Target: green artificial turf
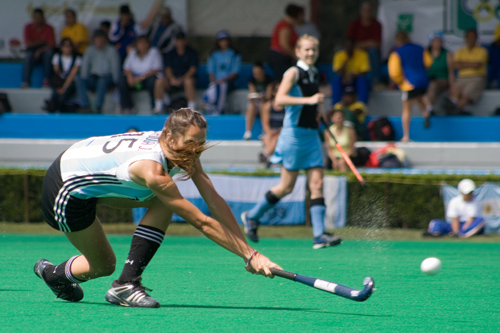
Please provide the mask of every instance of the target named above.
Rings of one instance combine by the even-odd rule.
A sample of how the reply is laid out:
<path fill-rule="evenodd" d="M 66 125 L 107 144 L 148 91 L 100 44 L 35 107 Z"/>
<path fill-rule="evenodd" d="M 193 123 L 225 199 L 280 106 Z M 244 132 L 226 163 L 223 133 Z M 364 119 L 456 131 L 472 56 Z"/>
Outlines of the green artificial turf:
<path fill-rule="evenodd" d="M 313 250 L 309 239 L 264 239 L 254 247 L 288 270 L 314 277 L 318 277 L 360 289 L 365 276 L 373 276 L 377 290 L 366 302 L 358 303 L 280 278 L 268 279 L 246 273 L 243 260 L 202 237 L 166 237 L 162 246 L 144 274 L 143 284 L 154 290 L 151 295 L 161 302 L 162 307 L 158 309 L 127 308 L 111 305 L 103 298 L 112 281 L 118 277 L 129 248 L 131 236 L 109 236 L 118 259 L 117 271 L 111 276 L 94 280 L 82 284 L 86 296 L 80 303 L 68 303 L 57 299 L 33 272 L 33 264 L 41 257 L 60 263 L 76 253 L 64 236 L 52 235 L 18 235 L 2 233 L 0 237 L 0 325 L 2 332 L 37 331 L 97 332 L 101 331 L 142 332 L 160 331 L 165 332 L 291 332 L 414 332 L 473 331 L 500 332 L 500 314 L 498 281 L 500 269 L 500 245 L 492 243 L 432 242 L 428 241 L 347 240 L 337 247 L 318 250 Z M 421 260 L 434 255 L 442 260 L 443 269 L 437 276 L 425 276 L 419 269 Z"/>

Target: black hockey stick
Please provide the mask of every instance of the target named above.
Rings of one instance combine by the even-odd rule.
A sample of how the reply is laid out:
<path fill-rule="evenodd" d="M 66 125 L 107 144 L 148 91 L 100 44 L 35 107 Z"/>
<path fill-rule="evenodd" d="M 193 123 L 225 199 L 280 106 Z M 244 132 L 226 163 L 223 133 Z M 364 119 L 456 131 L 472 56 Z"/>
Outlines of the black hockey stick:
<path fill-rule="evenodd" d="M 299 274 L 272 268 L 271 271 L 274 275 L 304 284 L 348 299 L 360 302 L 362 302 L 369 298 L 373 291 L 374 287 L 374 280 L 370 277 L 366 277 L 363 282 L 364 287 L 362 290 L 358 290 L 332 282 L 316 278 L 304 276 Z"/>

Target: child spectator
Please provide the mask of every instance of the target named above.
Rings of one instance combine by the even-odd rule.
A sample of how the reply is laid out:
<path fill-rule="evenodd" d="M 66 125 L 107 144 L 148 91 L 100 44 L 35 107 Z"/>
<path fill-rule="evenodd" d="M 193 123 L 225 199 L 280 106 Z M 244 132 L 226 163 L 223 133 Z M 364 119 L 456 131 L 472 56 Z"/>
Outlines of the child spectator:
<path fill-rule="evenodd" d="M 111 26 L 111 22 L 108 20 L 104 20 L 100 22 L 99 27 L 100 30 L 104 31 L 107 37 L 109 36 L 109 34 Z"/>
<path fill-rule="evenodd" d="M 429 81 L 423 59 L 423 48 L 420 46 L 411 42 L 407 32 L 403 31 L 399 31 L 396 35 L 396 50 L 391 53 L 389 57 L 388 64 L 389 76 L 398 86 L 402 93 L 402 121 L 403 133 L 402 142 L 406 142 L 410 140 L 410 132 L 411 108 L 414 102 L 417 102 L 422 112 L 424 119 L 424 128 L 430 127 L 430 114 L 427 110 L 423 98 L 426 92 Z"/>
<path fill-rule="evenodd" d="M 65 25 L 62 30 L 60 36 L 61 40 L 64 38 L 70 38 L 74 45 L 76 50 L 79 54 L 83 54 L 85 50 L 89 43 L 89 40 L 87 28 L 82 24 L 77 21 L 77 17 L 76 12 L 72 9 L 65 9 Z"/>
<path fill-rule="evenodd" d="M 358 139 L 361 139 L 365 137 L 364 130 L 364 124 L 367 112 L 367 106 L 362 102 L 357 100 L 357 96 L 354 87 L 350 86 L 345 86 L 344 93 L 340 102 L 336 103 L 333 107 L 334 110 L 343 110 L 345 119 L 344 124 L 348 127 L 354 128 Z"/>
<path fill-rule="evenodd" d="M 369 57 L 373 85 L 379 83 L 380 79 L 380 50 L 382 38 L 382 25 L 373 17 L 373 6 L 368 2 L 364 2 L 360 8 L 360 16 L 349 24 L 347 35 L 347 37 L 354 40 L 356 47 L 363 49 L 368 53 Z"/>
<path fill-rule="evenodd" d="M 96 92 L 96 98 L 94 112 L 101 113 L 106 93 L 111 87 L 118 84 L 121 73 L 120 59 L 118 53 L 108 42 L 107 34 L 102 30 L 98 30 L 94 33 L 93 44 L 87 48 L 83 56 L 82 65 L 80 71 L 80 76 L 77 80 L 77 88 L 80 105 L 82 112 L 86 113 L 90 112 L 90 104 L 87 92 L 89 90 Z"/>
<path fill-rule="evenodd" d="M 163 90 L 172 92 L 185 90 L 184 91 L 188 103 L 187 106 L 192 109 L 196 108 L 195 102 L 196 94 L 196 76 L 198 64 L 198 55 L 196 51 L 187 45 L 186 37 L 184 33 L 181 31 L 177 33 L 175 40 L 175 48 L 164 55 L 164 59 L 165 71 L 166 77 L 164 81 L 164 85 Z"/>
<path fill-rule="evenodd" d="M 42 63 L 44 70 L 44 74 L 43 87 L 48 87 L 52 71 L 51 60 L 52 62 L 53 49 L 55 46 L 55 37 L 53 27 L 46 23 L 43 10 L 39 8 L 35 8 L 32 14 L 33 22 L 24 26 L 24 41 L 26 48 L 25 56 L 24 59 L 23 80 L 21 87 L 25 88 L 30 87 L 31 81 L 31 75 L 35 64 Z"/>
<path fill-rule="evenodd" d="M 233 49 L 229 33 L 225 29 L 216 33 L 216 42 L 215 49 L 210 55 L 207 62 L 207 68 L 209 76 L 210 85 L 203 97 L 205 108 L 208 114 L 218 115 L 222 113 L 224 109 L 227 95 L 230 90 L 234 87 L 234 82 L 238 75 L 241 62 L 241 56 Z"/>
<path fill-rule="evenodd" d="M 355 157 L 356 153 L 355 145 L 356 139 L 356 134 L 353 128 L 344 126 L 345 117 L 342 110 L 334 110 L 330 112 L 328 117 L 333 124 L 328 127 L 337 141 L 343 148 L 347 155 Z M 328 156 L 332 163 L 332 169 L 344 172 L 348 171 L 348 167 L 340 152 L 336 147 L 335 142 L 325 130 L 324 135 L 327 138 L 326 145 Z"/>
<path fill-rule="evenodd" d="M 249 81 L 248 84 L 249 93 L 247 97 L 248 101 L 245 123 L 245 132 L 243 136 L 243 140 L 250 140 L 252 137 L 252 130 L 256 116 L 259 114 L 262 104 L 266 101 L 270 100 L 272 91 L 272 78 L 266 74 L 263 64 L 260 62 L 254 62 L 252 69 L 252 76 Z"/>
<path fill-rule="evenodd" d="M 161 54 L 158 49 L 151 47 L 147 36 L 140 36 L 136 42 L 136 47 L 130 51 L 126 58 L 123 66 L 124 74 L 121 79 L 119 84 L 120 98 L 120 105 L 123 113 L 133 113 L 132 91 L 142 90 L 146 90 L 150 93 L 151 106 L 155 113 L 161 112 L 163 108 L 162 96 L 155 95 L 155 89 L 158 85 L 162 86 L 163 82 L 160 78 L 162 75 L 163 66 Z"/>
<path fill-rule="evenodd" d="M 282 128 L 285 115 L 285 110 L 283 106 L 279 105 L 275 102 L 275 97 L 280 83 L 275 82 L 271 84 L 271 91 L 272 89 L 271 97 L 264 102 L 261 109 L 261 120 L 263 132 L 262 136 L 263 148 L 263 152 L 259 156 L 260 162 L 265 163 L 268 167 L 270 164 L 269 159 L 274 153 L 277 141 Z"/>
<path fill-rule="evenodd" d="M 455 237 L 466 238 L 483 233 L 486 222 L 481 216 L 481 206 L 478 198 L 474 196 L 475 184 L 471 179 L 464 179 L 459 182 L 458 187 L 460 195 L 451 199 L 447 206 L 446 215 L 446 220 L 433 219 L 429 224 L 428 231 L 423 235 L 438 236 L 450 235 Z"/>
<path fill-rule="evenodd" d="M 52 91 L 52 95 L 50 101 L 46 101 L 44 109 L 50 112 L 65 112 L 72 111 L 67 108 L 66 103 L 76 91 L 75 83 L 75 79 L 78 73 L 81 63 L 81 58 L 77 53 L 74 47 L 72 40 L 68 38 L 64 38 L 61 42 L 60 47 L 60 52 L 54 54 L 52 61 L 54 74 L 51 79 Z"/>
<path fill-rule="evenodd" d="M 332 84 L 332 101 L 334 104 L 340 101 L 343 91 L 345 86 L 351 85 L 355 87 L 357 91 L 359 100 L 366 104 L 368 103 L 370 84 L 367 77 L 367 74 L 370 70 L 370 64 L 368 55 L 364 50 L 354 47 L 354 42 L 351 38 L 344 41 L 344 49 L 335 53 L 333 60 L 333 70 L 335 74 Z"/>
<path fill-rule="evenodd" d="M 458 72 L 452 88 L 448 102 L 447 109 L 448 114 L 468 115 L 471 114 L 463 109 L 467 104 L 476 102 L 479 98 L 486 87 L 486 83 L 488 56 L 488 51 L 477 44 L 477 31 L 474 29 L 467 29 L 465 36 L 465 40 L 466 46 L 456 51 L 453 59 L 454 69 Z"/>
<path fill-rule="evenodd" d="M 443 46 L 443 36 L 442 32 L 435 32 L 430 34 L 428 38 L 430 43 L 429 47 L 424 52 L 424 63 L 427 69 L 427 73 L 429 78 L 429 84 L 424 101 L 426 104 L 426 108 L 428 112 L 433 113 L 433 106 L 438 98 L 439 94 L 449 89 L 454 81 L 453 62 L 453 58 L 452 53 L 446 50 Z"/>

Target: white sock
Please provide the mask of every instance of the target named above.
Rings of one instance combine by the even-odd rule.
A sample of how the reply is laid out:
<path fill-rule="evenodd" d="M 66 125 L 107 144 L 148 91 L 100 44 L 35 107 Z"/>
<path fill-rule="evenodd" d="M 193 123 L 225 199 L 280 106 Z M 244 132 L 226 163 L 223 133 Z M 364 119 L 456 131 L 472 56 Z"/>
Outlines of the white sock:
<path fill-rule="evenodd" d="M 426 109 L 427 112 L 430 112 L 432 110 L 432 106 L 427 106 Z"/>
<path fill-rule="evenodd" d="M 450 100 L 453 104 L 457 104 L 458 100 L 457 98 L 450 98 Z"/>
<path fill-rule="evenodd" d="M 155 110 L 162 110 L 163 106 L 163 101 L 161 100 L 155 100 Z"/>
<path fill-rule="evenodd" d="M 193 101 L 189 101 L 188 104 L 188 108 L 195 110 L 196 108 L 196 103 Z"/>

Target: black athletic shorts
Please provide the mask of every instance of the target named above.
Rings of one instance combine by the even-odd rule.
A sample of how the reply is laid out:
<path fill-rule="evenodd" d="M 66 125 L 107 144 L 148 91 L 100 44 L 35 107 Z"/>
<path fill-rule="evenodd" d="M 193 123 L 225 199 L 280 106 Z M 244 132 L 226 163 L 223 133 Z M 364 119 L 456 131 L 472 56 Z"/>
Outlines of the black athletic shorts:
<path fill-rule="evenodd" d="M 81 199 L 73 197 L 65 190 L 63 181 L 61 177 L 60 164 L 62 153 L 53 163 L 48 170 L 43 182 L 42 193 L 42 205 L 41 209 L 43 217 L 48 224 L 55 229 L 65 232 L 73 232 L 82 230 L 90 226 L 95 221 L 97 198 L 87 199 Z"/>
<path fill-rule="evenodd" d="M 413 99 L 426 94 L 426 89 L 412 89 L 414 90 L 407 91 L 403 91 L 402 94 L 402 100 L 405 101 Z"/>

